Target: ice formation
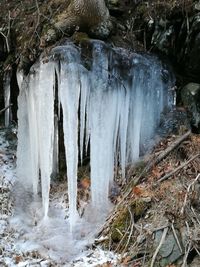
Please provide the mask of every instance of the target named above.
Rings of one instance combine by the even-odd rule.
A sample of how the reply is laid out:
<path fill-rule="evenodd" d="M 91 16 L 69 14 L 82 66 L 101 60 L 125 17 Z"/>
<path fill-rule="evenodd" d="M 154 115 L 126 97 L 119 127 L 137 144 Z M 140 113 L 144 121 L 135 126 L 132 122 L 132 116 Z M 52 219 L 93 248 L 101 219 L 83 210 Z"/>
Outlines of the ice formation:
<path fill-rule="evenodd" d="M 5 114 L 5 127 L 8 127 L 10 122 L 11 113 L 10 112 L 10 108 L 7 108 L 10 104 L 10 82 L 11 78 L 9 73 L 7 73 L 4 78 L 4 104 L 6 109 Z"/>
<path fill-rule="evenodd" d="M 31 189 L 37 196 L 40 179 L 43 203 L 44 216 L 48 216 L 50 181 L 51 174 L 57 171 L 58 165 L 58 121 L 62 119 L 63 123 L 64 141 L 67 171 L 69 204 L 69 216 L 70 226 L 74 225 L 78 217 L 77 206 L 77 175 L 78 161 L 82 162 L 83 158 L 86 154 L 90 154 L 91 180 L 91 207 L 99 214 L 108 207 L 109 189 L 113 181 L 115 167 L 120 167 L 123 179 L 126 175 L 126 165 L 138 160 L 143 147 L 151 140 L 159 123 L 161 113 L 165 107 L 172 108 L 172 95 L 169 89 L 172 85 L 170 74 L 156 57 L 132 53 L 119 48 L 111 48 L 101 41 L 92 41 L 90 45 L 92 51 L 90 57 L 86 58 L 82 49 L 70 43 L 53 49 L 48 61 L 44 63 L 41 61 L 32 67 L 28 76 L 24 77 L 19 73 L 18 78 L 20 88 L 18 116 L 19 120 L 17 162 L 19 179 L 23 185 Z"/>

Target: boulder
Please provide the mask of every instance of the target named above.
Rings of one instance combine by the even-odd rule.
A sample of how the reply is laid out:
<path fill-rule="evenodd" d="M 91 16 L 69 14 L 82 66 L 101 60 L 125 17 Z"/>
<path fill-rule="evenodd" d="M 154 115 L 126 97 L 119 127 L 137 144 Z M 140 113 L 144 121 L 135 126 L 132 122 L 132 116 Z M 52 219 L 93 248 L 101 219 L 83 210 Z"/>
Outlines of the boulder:
<path fill-rule="evenodd" d="M 200 84 L 196 83 L 188 83 L 188 84 L 184 86 L 181 92 L 181 95 L 182 101 L 185 107 L 187 108 L 190 120 L 191 125 L 193 132 L 198 133 L 200 133 Z"/>
<path fill-rule="evenodd" d="M 177 261 L 182 255 L 182 251 L 180 251 L 180 249 L 174 236 L 173 233 L 169 233 L 166 238 L 164 242 L 159 251 L 160 261 L 160 265 L 158 265 L 163 267 L 171 264 Z M 156 248 L 160 242 L 160 240 L 162 236 L 162 231 L 160 230 L 161 231 L 157 231 L 155 237 L 155 242 Z"/>
<path fill-rule="evenodd" d="M 40 46 L 42 47 L 54 42 L 58 39 L 64 34 L 70 35 L 79 30 L 86 32 L 100 39 L 104 39 L 108 37 L 112 28 L 112 24 L 110 20 L 109 11 L 106 6 L 104 1 L 95 0 L 91 1 L 87 0 L 88 1 L 71 0 L 73 1 L 68 1 L 69 3 L 68 7 L 56 17 L 55 17 L 53 22 L 49 29 L 45 29 L 46 33 L 44 31 L 41 40 Z"/>

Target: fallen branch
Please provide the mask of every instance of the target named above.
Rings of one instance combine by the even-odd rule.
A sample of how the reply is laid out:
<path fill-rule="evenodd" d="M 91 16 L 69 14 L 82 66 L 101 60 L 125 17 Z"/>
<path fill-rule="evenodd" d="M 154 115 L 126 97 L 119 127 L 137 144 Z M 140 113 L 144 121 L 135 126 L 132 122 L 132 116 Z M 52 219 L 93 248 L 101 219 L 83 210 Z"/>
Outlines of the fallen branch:
<path fill-rule="evenodd" d="M 1 110 L 0 111 L 0 115 L 12 106 L 12 104 L 10 104 L 10 105 Z"/>
<path fill-rule="evenodd" d="M 97 245 L 106 241 L 110 239 L 106 236 L 107 237 L 96 239 L 94 240 L 94 244 Z"/>
<path fill-rule="evenodd" d="M 164 229 L 163 232 L 160 242 L 157 248 L 156 249 L 156 250 L 152 258 L 151 264 L 150 267 L 153 267 L 158 253 L 161 247 L 164 242 L 168 231 L 168 227 Z"/>
<path fill-rule="evenodd" d="M 163 182 L 163 181 L 168 179 L 172 176 L 177 172 L 186 166 L 195 159 L 200 156 L 199 152 L 198 154 L 194 155 L 192 158 L 182 164 L 178 167 L 172 171 L 168 173 L 157 181 L 157 183 Z"/>
<path fill-rule="evenodd" d="M 180 145 L 183 141 L 187 139 L 191 133 L 191 131 L 190 130 L 185 133 L 185 134 L 181 136 L 177 139 L 171 144 L 161 153 L 158 156 L 158 157 L 148 164 L 145 168 L 142 173 L 143 174 L 151 170 L 154 166 L 155 165 L 159 163 L 161 161 L 171 152 Z"/>

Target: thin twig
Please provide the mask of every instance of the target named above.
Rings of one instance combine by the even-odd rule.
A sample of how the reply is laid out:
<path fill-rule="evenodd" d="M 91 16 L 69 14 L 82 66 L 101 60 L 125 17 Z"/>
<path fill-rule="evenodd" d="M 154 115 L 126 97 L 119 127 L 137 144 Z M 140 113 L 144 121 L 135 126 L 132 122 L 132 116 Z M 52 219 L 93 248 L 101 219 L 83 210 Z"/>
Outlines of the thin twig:
<path fill-rule="evenodd" d="M 132 222 L 131 227 L 131 229 L 129 234 L 128 239 L 122 253 L 123 254 L 126 250 L 130 242 L 131 237 L 133 232 L 134 226 Z"/>
<path fill-rule="evenodd" d="M 9 43 L 8 41 L 8 37 L 1 31 L 0 30 L 0 34 L 5 38 L 7 51 L 9 54 L 10 50 Z"/>
<path fill-rule="evenodd" d="M 200 224 L 200 222 L 195 211 L 193 207 L 191 207 L 191 209 L 195 217 L 196 221 Z"/>
<path fill-rule="evenodd" d="M 102 243 L 110 239 L 109 238 L 107 235 L 106 237 L 98 239 L 95 239 L 94 242 L 95 245 L 98 244 Z"/>
<path fill-rule="evenodd" d="M 172 171 L 168 173 L 157 181 L 157 183 L 159 183 L 170 178 L 172 176 L 177 172 L 186 166 L 195 159 L 200 156 L 200 155 L 199 153 L 195 155 L 190 159 L 182 164 L 178 167 Z"/>
<path fill-rule="evenodd" d="M 174 227 L 173 222 L 171 226 L 173 233 L 174 237 L 178 246 L 181 253 L 183 252 L 183 251 L 178 238 Z"/>
<path fill-rule="evenodd" d="M 150 267 L 153 267 L 158 253 L 161 247 L 164 242 L 168 231 L 168 227 L 164 229 L 163 232 L 160 242 L 157 248 L 156 249 L 156 250 L 152 258 L 151 264 Z"/>
<path fill-rule="evenodd" d="M 0 111 L 0 115 L 12 106 L 12 104 L 9 105 L 3 109 L 1 110 Z"/>
<path fill-rule="evenodd" d="M 126 236 L 129 231 L 130 227 L 130 224 L 127 230 L 123 236 L 115 250 L 116 253 L 120 247 Z"/>
<path fill-rule="evenodd" d="M 130 215 L 131 221 L 133 225 L 136 229 L 137 230 L 140 232 L 141 232 L 141 227 L 136 224 L 134 219 L 134 215 L 131 210 L 130 207 L 131 206 L 128 206 L 128 210 Z"/>
<path fill-rule="evenodd" d="M 39 5 L 37 0 L 35 0 L 35 4 L 37 9 L 37 19 L 34 31 L 30 39 L 29 44 L 31 42 L 34 36 L 34 33 L 35 35 L 36 33 L 40 40 L 40 37 L 38 33 L 37 33 L 37 29 L 39 25 L 40 21 L 40 17 L 41 15 Z"/>
<path fill-rule="evenodd" d="M 130 214 L 131 224 L 131 228 L 128 238 L 127 242 L 124 248 L 123 253 L 124 253 L 130 241 L 130 239 L 132 235 L 135 224 L 133 215 L 130 209 L 130 207 L 128 207 L 128 210 Z"/>
<path fill-rule="evenodd" d="M 10 53 L 9 36 L 10 38 L 10 23 L 11 19 L 10 14 L 10 10 L 8 13 L 8 31 L 6 36 L 1 30 L 0 33 L 5 39 L 7 52 Z"/>
<path fill-rule="evenodd" d="M 164 229 L 165 227 L 166 229 L 169 225 L 168 223 L 167 225 L 161 226 L 154 229 L 153 230 L 152 232 L 156 232 Z"/>
<path fill-rule="evenodd" d="M 183 264 L 182 263 L 181 267 L 186 267 L 187 265 L 187 260 L 189 253 L 191 249 L 191 243 L 189 243 L 188 248 L 186 252 L 184 257 Z"/>
<path fill-rule="evenodd" d="M 122 232 L 117 228 L 116 227 L 116 231 L 122 236 L 123 236 Z"/>
<path fill-rule="evenodd" d="M 189 237 L 190 235 L 190 228 L 188 222 L 187 221 L 185 222 L 188 234 Z"/>
<path fill-rule="evenodd" d="M 196 247 L 195 245 L 194 248 L 199 256 L 200 256 L 200 252 L 199 251 Z"/>
<path fill-rule="evenodd" d="M 187 201 L 188 196 L 191 186 L 195 184 L 195 181 L 196 183 L 200 176 L 200 172 L 195 179 L 190 183 L 187 189 L 187 190 L 184 201 L 183 206 L 181 210 L 181 214 L 183 215 L 184 211 Z"/>

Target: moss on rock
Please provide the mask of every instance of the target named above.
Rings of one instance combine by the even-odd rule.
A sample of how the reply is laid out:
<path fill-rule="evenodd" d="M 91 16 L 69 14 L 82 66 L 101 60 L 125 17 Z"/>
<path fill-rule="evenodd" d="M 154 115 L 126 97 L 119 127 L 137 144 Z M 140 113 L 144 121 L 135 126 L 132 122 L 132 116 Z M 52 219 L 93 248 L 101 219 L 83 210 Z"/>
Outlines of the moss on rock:
<path fill-rule="evenodd" d="M 127 230 L 130 226 L 133 223 L 137 222 L 140 218 L 144 216 L 147 210 L 150 206 L 150 200 L 146 198 L 133 198 L 135 199 L 130 199 L 127 206 L 126 207 L 122 207 L 112 224 L 111 229 L 111 238 L 112 242 L 116 243 L 120 242 L 123 237 L 123 243 L 126 243 L 128 236 L 129 235 L 125 236 Z"/>

